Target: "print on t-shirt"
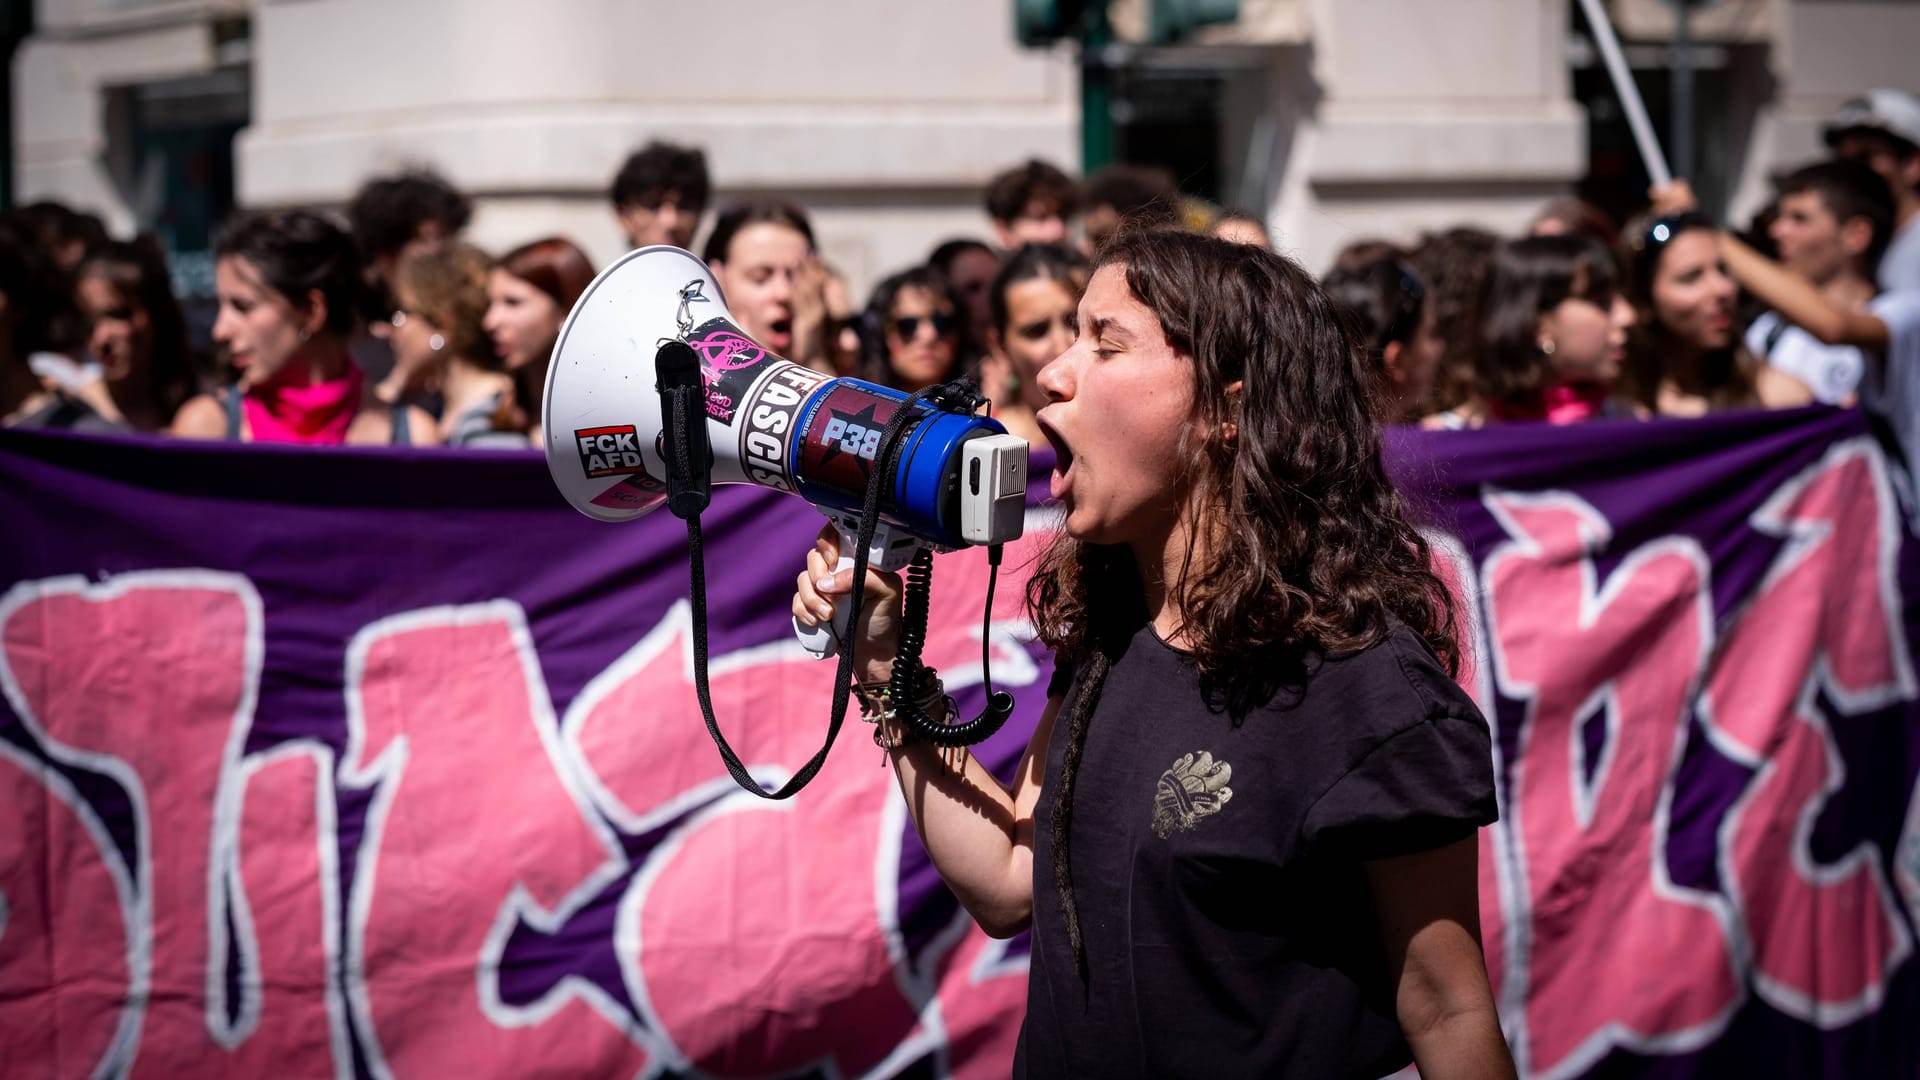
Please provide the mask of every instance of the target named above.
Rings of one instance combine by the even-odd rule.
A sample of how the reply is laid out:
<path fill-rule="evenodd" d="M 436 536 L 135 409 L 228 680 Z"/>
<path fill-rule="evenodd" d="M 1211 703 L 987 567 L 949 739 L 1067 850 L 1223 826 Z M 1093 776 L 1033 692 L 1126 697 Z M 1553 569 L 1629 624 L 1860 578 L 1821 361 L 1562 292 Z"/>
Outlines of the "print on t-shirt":
<path fill-rule="evenodd" d="M 1232 797 L 1232 789 L 1227 786 L 1232 774 L 1231 766 L 1225 761 L 1216 762 L 1209 751 L 1184 754 L 1159 779 L 1156 786 L 1153 827 L 1156 835 L 1164 840 L 1175 831 L 1191 830 L 1202 819 L 1219 812 Z"/>

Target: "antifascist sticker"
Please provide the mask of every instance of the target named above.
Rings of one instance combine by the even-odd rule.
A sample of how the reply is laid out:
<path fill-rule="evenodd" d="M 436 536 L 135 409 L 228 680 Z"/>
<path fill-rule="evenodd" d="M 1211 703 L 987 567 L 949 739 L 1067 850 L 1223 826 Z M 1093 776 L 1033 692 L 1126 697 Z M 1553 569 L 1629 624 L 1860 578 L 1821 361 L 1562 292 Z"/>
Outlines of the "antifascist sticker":
<path fill-rule="evenodd" d="M 595 478 L 631 474 L 645 475 L 645 468 L 634 425 L 617 425 L 575 430 L 576 443 L 585 476 Z"/>
<path fill-rule="evenodd" d="M 709 417 L 724 424 L 732 425 L 742 400 L 763 366 L 769 361 L 779 358 L 765 350 L 725 319 L 715 318 L 695 329 L 686 342 L 700 358 L 706 394 L 706 410 Z"/>

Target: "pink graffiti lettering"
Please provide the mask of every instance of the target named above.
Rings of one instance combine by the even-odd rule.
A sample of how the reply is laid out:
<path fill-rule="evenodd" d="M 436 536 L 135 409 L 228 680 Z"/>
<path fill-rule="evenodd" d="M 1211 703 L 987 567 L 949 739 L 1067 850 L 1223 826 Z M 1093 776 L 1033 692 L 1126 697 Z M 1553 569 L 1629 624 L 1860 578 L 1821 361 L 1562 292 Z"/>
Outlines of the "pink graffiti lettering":
<path fill-rule="evenodd" d="M 330 970 L 317 933 L 321 880 L 310 865 L 263 862 L 236 876 L 233 843 L 240 783 L 240 753 L 251 717 L 263 646 L 260 601 L 244 578 L 203 571 L 159 571 L 124 575 L 95 587 L 71 578 L 19 586 L 4 605 L 4 655 L 16 709 L 56 759 L 106 774 L 122 787 L 133 806 L 138 845 L 131 874 L 142 902 L 125 916 L 136 954 L 150 964 L 148 1003 L 140 1020 L 131 1075 L 180 1075 L 205 1070 L 211 1062 L 271 1061 L 279 1068 L 331 1074 L 330 1021 L 321 995 L 286 995 L 267 1022 L 260 1021 L 258 955 L 271 955 L 294 966 L 274 976 L 323 986 Z M 275 910 L 305 909 L 312 918 L 266 928 L 270 939 L 256 951 L 250 939 L 241 946 L 241 982 L 252 986 L 257 1006 L 234 1027 L 226 1011 L 228 896 L 245 905 L 248 888 L 272 897 Z M 311 1033 L 259 1052 L 281 1034 L 264 1035 L 261 1044 L 244 1045 L 255 1027 Z M 315 847 L 312 805 L 275 828 L 306 829 L 308 851 Z M 113 939 L 80 933 L 63 939 L 81 954 Z"/>
<path fill-rule="evenodd" d="M 0 847 L 0 1062 L 45 1064 L 45 1075 L 64 1078 L 116 1074 L 132 1056 L 140 1015 L 128 1002 L 144 988 L 147 972 L 145 942 L 128 934 L 137 901 L 134 888 L 103 826 L 60 774 L 0 741 Z"/>
<path fill-rule="evenodd" d="M 892 939 L 899 914 L 879 904 L 894 894 L 904 817 L 892 776 L 856 743 L 839 745 L 802 798 L 775 805 L 735 792 L 716 755 L 674 753 L 702 723 L 692 684 L 687 610 L 681 606 L 584 691 L 563 724 L 569 743 L 591 767 L 596 800 L 629 834 L 648 831 L 700 798 L 722 800 L 698 814 L 641 869 L 621 906 L 621 959 L 630 995 L 671 1040 L 675 1061 L 716 1076 L 745 1077 L 787 1072 L 830 1058 L 844 1076 L 863 1073 L 929 1035 L 918 1021 L 931 998 L 933 1024 L 952 1006 L 951 1022 L 982 1046 L 1010 1038 L 1024 1003 L 1024 963 L 987 976 L 952 975 L 933 986 L 903 968 Z M 714 708 L 735 751 L 769 783 L 788 777 L 816 750 L 823 735 L 833 671 L 785 640 L 714 660 L 710 668 Z M 1041 693 L 1017 590 L 1001 590 L 994 609 L 993 665 L 997 685 Z M 970 619 L 941 620 L 924 653 L 953 688 L 980 680 L 980 627 Z M 941 558 L 941 587 L 956 596 L 985 596 L 986 555 L 978 549 Z M 1047 540 L 1035 531 L 1008 554 L 1008 565 L 1023 565 Z M 739 987 L 758 988 L 743 1007 Z M 872 973 L 891 968 L 896 978 L 875 980 Z"/>
<path fill-rule="evenodd" d="M 621 963 L 631 997 L 672 1043 L 675 1058 L 713 1076 L 742 1077 L 782 1074 L 828 1056 L 839 1063 L 838 1075 L 860 1075 L 879 1063 L 915 1024 L 915 1012 L 897 987 L 871 976 L 891 966 L 876 907 L 875 868 L 884 808 L 897 797 L 891 774 L 850 738 L 839 746 L 801 798 L 772 805 L 735 790 L 716 755 L 675 752 L 703 725 L 691 681 L 687 609 L 677 604 L 667 619 L 585 691 L 565 725 L 595 777 L 604 808 L 627 832 L 642 832 L 678 810 L 690 796 L 721 801 L 691 820 L 641 868 L 621 905 Z M 816 662 L 791 641 L 713 660 L 710 673 L 715 711 L 741 759 L 772 783 L 791 775 L 820 745 L 834 666 Z M 744 1002 L 740 988 L 757 988 Z"/>
<path fill-rule="evenodd" d="M 1777 1009 L 1827 1029 L 1847 1024 L 1878 1007 L 1891 973 L 1913 949 L 1876 847 L 1865 841 L 1831 865 L 1817 865 L 1808 845 L 1813 823 L 1825 799 L 1845 781 L 1839 758 L 1829 748 L 1831 733 L 1813 699 L 1821 690 L 1846 713 L 1870 712 L 1914 695 L 1914 677 L 1901 625 L 1894 564 L 1901 529 L 1882 461 L 1871 445 L 1839 445 L 1806 474 L 1784 486 L 1753 518 L 1756 529 L 1787 541 L 1755 598 L 1738 619 L 1710 677 L 1702 713 L 1722 750 L 1758 771 L 1723 828 L 1722 876 L 1737 899 L 1753 952 L 1756 991 Z"/>
<path fill-rule="evenodd" d="M 225 1067 L 237 1075 L 269 1075 L 285 1070 L 292 1061 L 324 1075 L 350 1060 L 339 987 L 331 972 L 339 953 L 332 758 L 328 751 L 308 744 L 296 744 L 244 762 L 246 777 L 238 831 L 234 918 L 244 959 L 238 1023 L 225 1041 L 238 1043 Z"/>
<path fill-rule="evenodd" d="M 1525 885 L 1508 917 L 1527 921 L 1512 941 L 1522 952 L 1509 961 L 1508 1001 L 1523 993 L 1524 1011 L 1507 1022 L 1520 1029 L 1517 1050 L 1530 1073 L 1556 1077 L 1582 1072 L 1616 1044 L 1659 1052 L 1702 1044 L 1720 1029 L 1740 996 L 1721 900 L 1673 886 L 1665 872 L 1666 790 L 1683 745 L 1688 695 L 1709 647 L 1711 614 L 1705 555 L 1690 541 L 1666 538 L 1633 551 L 1605 582 L 1597 580 L 1594 558 L 1611 540 L 1606 519 L 1573 495 L 1488 493 L 1484 502 L 1512 538 L 1490 556 L 1484 569 L 1495 675 L 1505 696 L 1527 702 L 1528 718 L 1509 802 L 1513 879 Z M 1597 715 L 1607 730 L 1598 761 L 1588 770 L 1582 724 Z"/>
<path fill-rule="evenodd" d="M 501 1000 L 497 970 L 506 939 L 520 921 L 548 930 L 619 875 L 623 864 L 617 842 L 586 805 L 575 770 L 559 749 L 551 706 L 519 607 L 498 602 L 470 607 L 425 609 L 370 625 L 357 634 L 348 652 L 349 748 L 342 761 L 344 783 L 376 789 L 349 905 L 349 995 L 357 1022 L 371 1035 L 367 1058 L 380 1075 L 478 1075 L 537 1069 L 557 1075 L 635 1075 L 649 1062 L 621 1009 L 595 987 L 570 977 L 529 1007 Z"/>

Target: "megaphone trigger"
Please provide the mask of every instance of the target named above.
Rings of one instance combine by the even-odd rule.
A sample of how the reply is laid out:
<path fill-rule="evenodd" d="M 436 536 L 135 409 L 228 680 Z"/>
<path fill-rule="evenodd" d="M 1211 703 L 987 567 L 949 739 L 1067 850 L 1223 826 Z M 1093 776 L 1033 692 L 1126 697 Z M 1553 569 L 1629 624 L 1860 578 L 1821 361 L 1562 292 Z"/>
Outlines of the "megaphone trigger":
<path fill-rule="evenodd" d="M 867 547 L 867 568 L 884 572 L 897 572 L 907 566 L 923 543 L 917 538 L 879 521 L 875 527 L 872 541 Z M 851 633 L 852 625 L 849 617 L 853 597 L 849 595 L 836 600 L 832 622 L 808 627 L 796 617 L 793 621 L 796 635 L 803 647 L 819 660 L 837 655 L 841 636 Z M 858 547 L 858 517 L 827 511 L 826 515 L 839 532 L 839 559 L 834 570 L 836 574 L 855 566 Z"/>

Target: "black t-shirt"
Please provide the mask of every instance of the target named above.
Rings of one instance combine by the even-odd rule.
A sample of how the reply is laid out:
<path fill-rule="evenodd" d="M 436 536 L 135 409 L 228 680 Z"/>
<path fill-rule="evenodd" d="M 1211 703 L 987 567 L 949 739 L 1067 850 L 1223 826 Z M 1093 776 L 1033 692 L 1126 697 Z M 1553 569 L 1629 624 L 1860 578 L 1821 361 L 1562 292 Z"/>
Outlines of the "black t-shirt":
<path fill-rule="evenodd" d="M 1084 982 L 1068 940 L 1053 870 L 1053 790 L 1042 793 L 1035 819 L 1033 948 L 1028 1006 L 1013 1073 L 1021 1077 L 1381 1077 L 1412 1060 L 1398 1025 L 1362 861 L 1444 847 L 1496 819 L 1490 740 L 1486 720 L 1418 636 L 1398 625 L 1384 642 L 1355 654 L 1309 657 L 1300 677 L 1238 722 L 1207 704 L 1193 660 L 1143 628 L 1113 663 L 1090 721 L 1075 785 L 1069 840 L 1074 895 L 1085 947 Z M 1047 758 L 1049 784 L 1058 778 L 1078 674 L 1055 724 Z"/>

